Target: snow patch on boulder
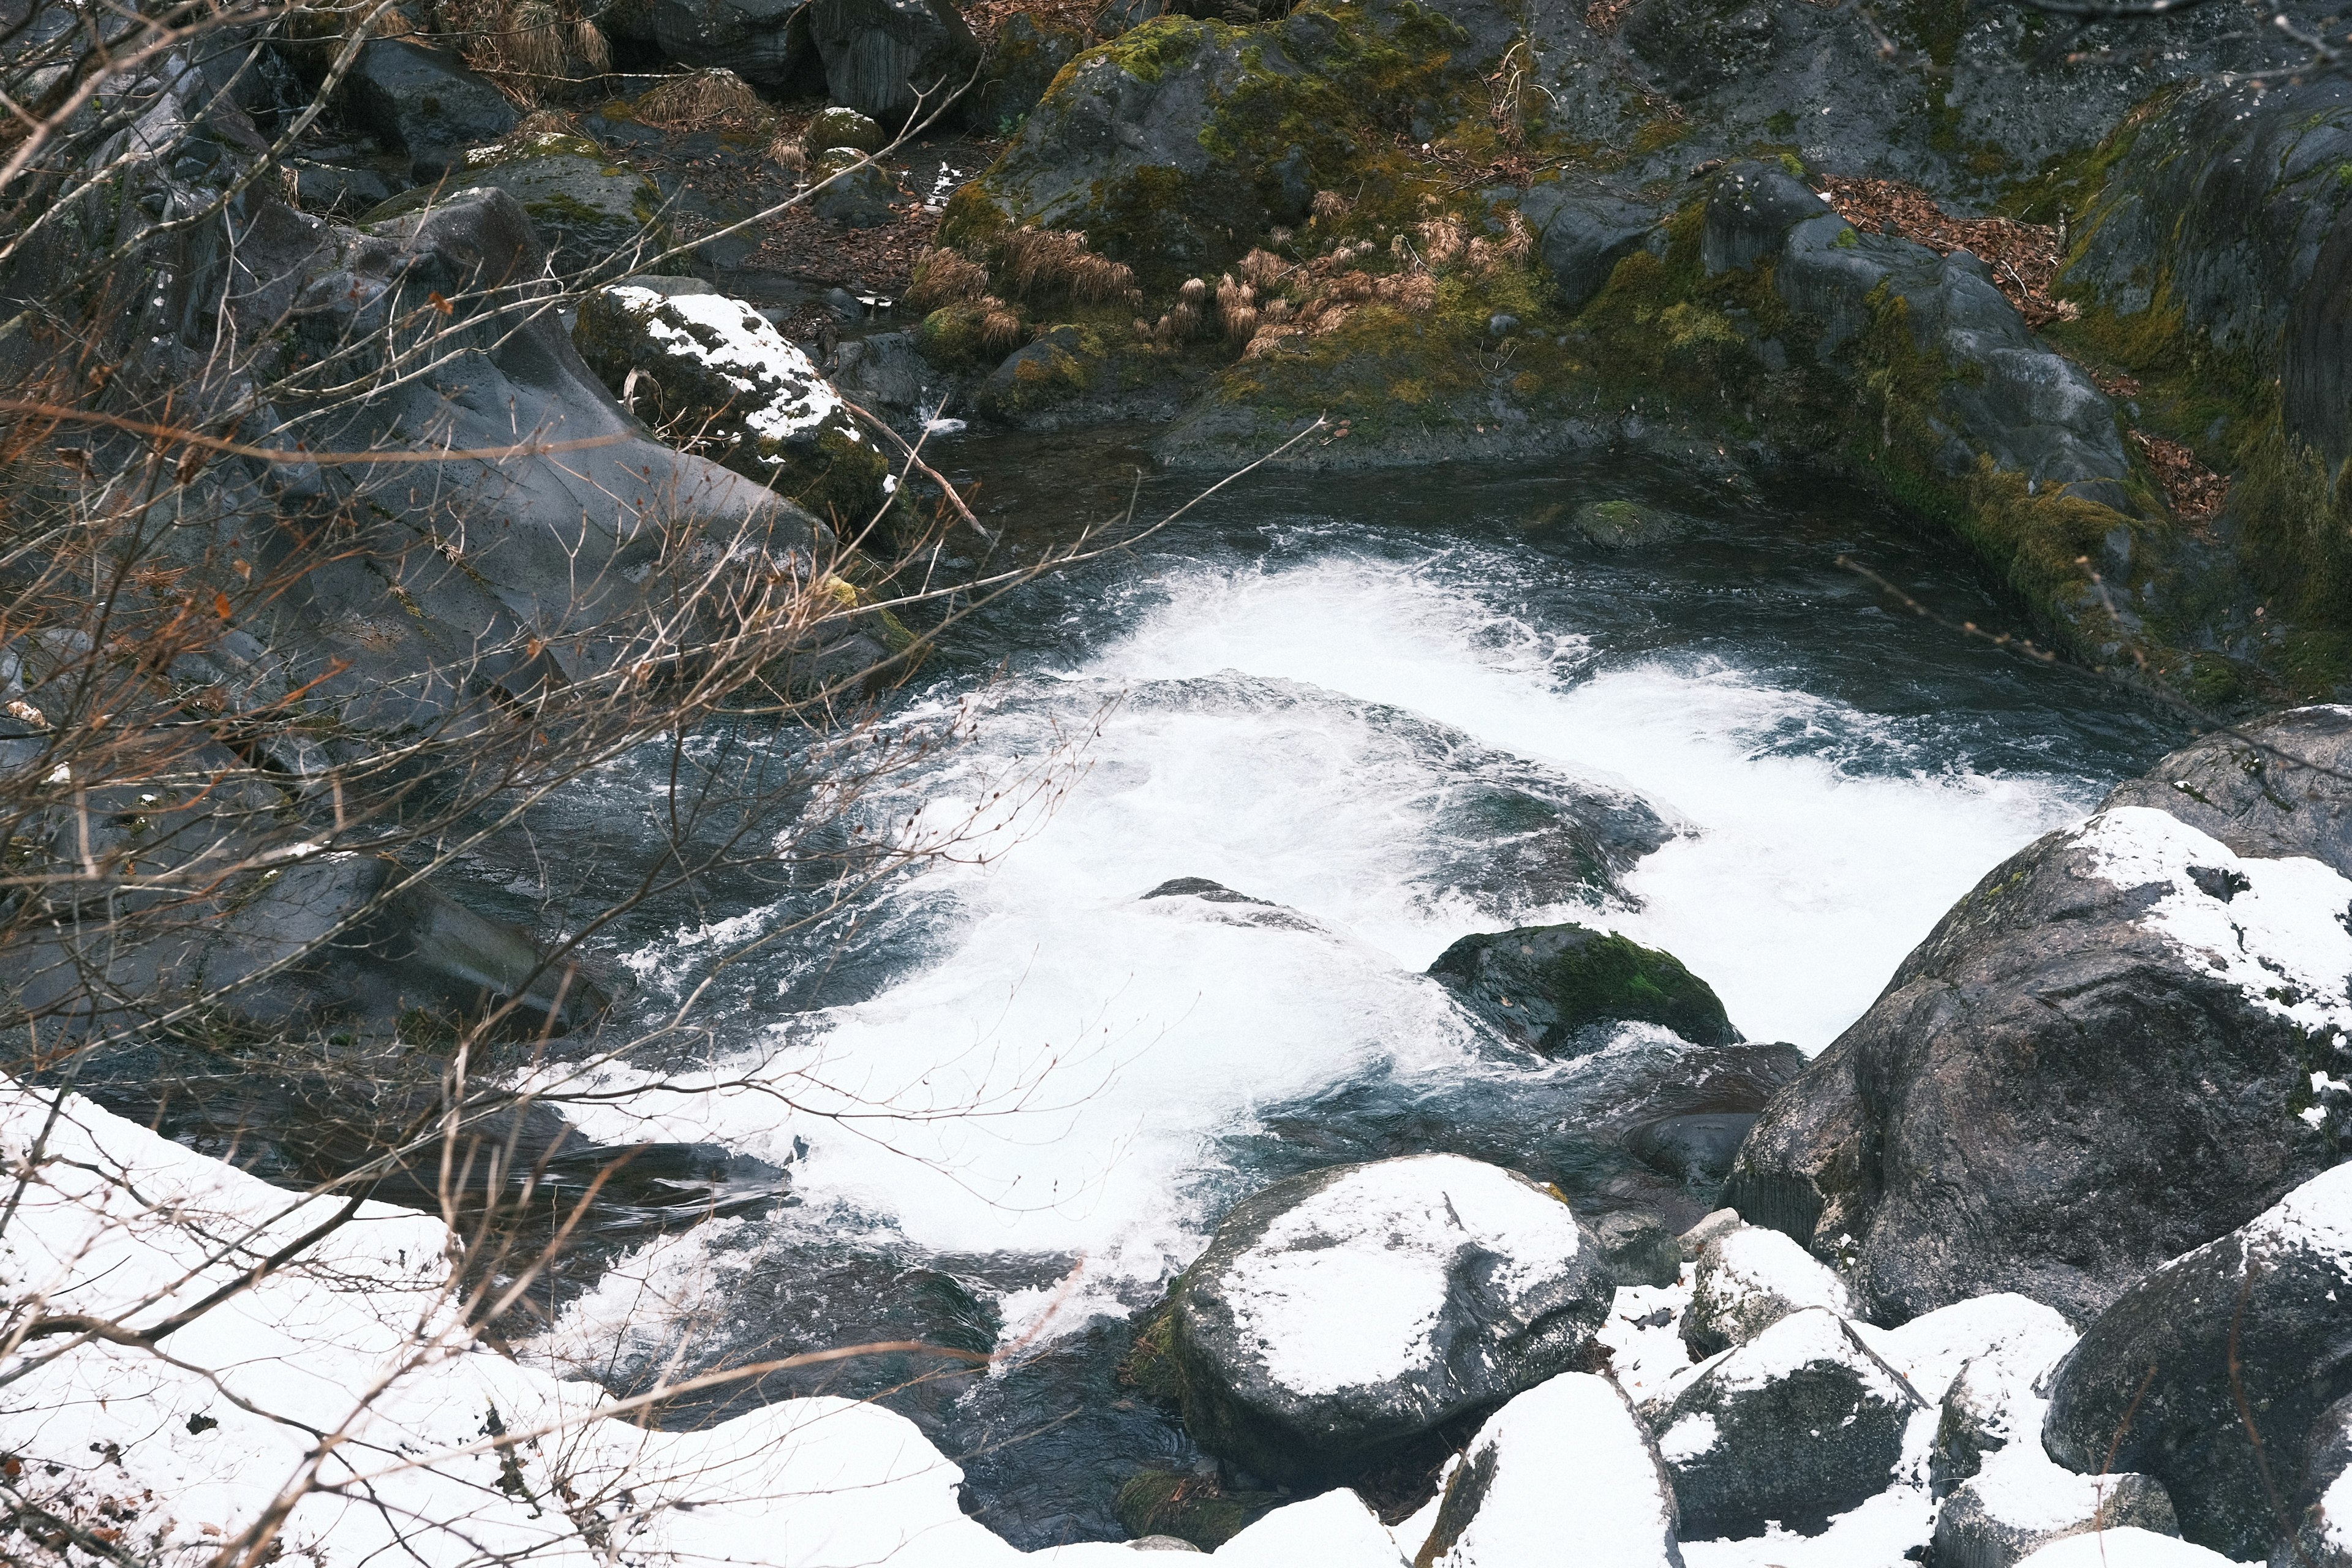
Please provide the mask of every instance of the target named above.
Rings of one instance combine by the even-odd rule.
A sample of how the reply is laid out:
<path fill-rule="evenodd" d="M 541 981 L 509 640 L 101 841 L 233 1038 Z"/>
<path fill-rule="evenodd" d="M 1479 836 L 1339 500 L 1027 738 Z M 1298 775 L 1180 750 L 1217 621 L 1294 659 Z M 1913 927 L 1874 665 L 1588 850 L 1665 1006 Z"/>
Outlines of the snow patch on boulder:
<path fill-rule="evenodd" d="M 734 412 L 756 437 L 782 443 L 818 427 L 846 410 L 843 400 L 811 359 L 748 303 L 719 294 L 664 294 L 645 287 L 618 284 L 606 292 L 635 316 L 646 337 L 659 350 L 700 363 L 744 395 Z M 842 432 L 851 439 L 863 439 L 854 426 L 844 426 Z"/>
<path fill-rule="evenodd" d="M 2231 1568 L 2231 1560 L 2218 1552 L 2178 1539 L 2140 1529 L 2126 1527 L 2067 1537 L 2042 1547 L 2022 1561 L 2020 1568 Z"/>
<path fill-rule="evenodd" d="M 1743 1226 L 1709 1241 L 1698 1255 L 1691 1305 L 1685 1316 L 1682 1337 L 1695 1357 L 1706 1357 L 1749 1341 L 1773 1323 L 1803 1308 L 1821 1307 L 1841 1317 L 1853 1316 L 1853 1304 L 1843 1281 L 1795 1241 L 1780 1231 Z"/>

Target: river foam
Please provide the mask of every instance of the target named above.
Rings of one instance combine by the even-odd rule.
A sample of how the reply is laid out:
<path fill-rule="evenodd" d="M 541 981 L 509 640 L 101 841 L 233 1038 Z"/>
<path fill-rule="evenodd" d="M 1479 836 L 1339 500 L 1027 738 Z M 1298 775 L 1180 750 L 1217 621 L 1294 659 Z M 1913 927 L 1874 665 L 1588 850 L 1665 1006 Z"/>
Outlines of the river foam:
<path fill-rule="evenodd" d="M 1238 1179 L 1217 1169 L 1216 1142 L 1265 1108 L 1382 1069 L 1403 1078 L 1512 1071 L 1422 969 L 1465 932 L 1573 917 L 1670 949 L 1715 985 L 1745 1032 L 1818 1050 L 1859 1013 L 1952 900 L 2009 852 L 2085 810 L 2096 786 L 2067 776 L 1989 777 L 1907 728 L 1704 655 L 1607 656 L 1557 606 L 1531 611 L 1496 553 L 1451 551 L 1409 558 L 1331 550 L 1287 565 L 1181 565 L 1117 589 L 1127 630 L 1055 668 L 1011 676 L 982 694 L 975 746 L 914 786 L 927 831 L 990 809 L 981 781 L 1097 725 L 1056 805 L 999 824 L 989 863 L 940 866 L 890 895 L 942 914 L 898 982 L 867 1000 L 793 1018 L 741 1043 L 736 1087 L 650 1098 L 589 1130 L 714 1140 L 793 1165 L 802 1216 L 883 1217 L 923 1251 L 1091 1253 L 1093 1274 L 1150 1281 L 1184 1262 Z M 1483 884 L 1457 809 L 1465 797 L 1496 791 L 1570 800 L 1622 792 L 1648 803 L 1677 834 L 1629 877 L 1630 903 Z M 1209 878 L 1300 917 L 1268 921 L 1257 907 L 1139 895 L 1181 877 Z"/>

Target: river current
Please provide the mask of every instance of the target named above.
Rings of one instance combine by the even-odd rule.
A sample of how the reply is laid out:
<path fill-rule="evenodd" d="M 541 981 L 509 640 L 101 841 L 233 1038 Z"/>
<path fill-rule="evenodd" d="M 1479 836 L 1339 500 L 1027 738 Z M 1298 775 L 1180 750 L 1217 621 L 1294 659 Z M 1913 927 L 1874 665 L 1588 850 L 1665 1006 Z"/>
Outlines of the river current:
<path fill-rule="evenodd" d="M 1952 620 L 2017 624 L 1968 563 L 1865 496 L 1814 482 L 1775 488 L 1562 463 L 1346 478 L 1255 475 L 1140 544 L 996 599 L 962 623 L 886 721 L 913 729 L 961 715 L 964 740 L 914 762 L 871 801 L 876 831 L 954 843 L 955 854 L 805 927 L 806 898 L 714 881 L 689 909 L 651 908 L 611 942 L 643 1020 L 703 988 L 693 1072 L 626 1105 L 575 1110 L 597 1136 L 700 1142 L 782 1171 L 790 1199 L 672 1234 L 625 1258 L 569 1308 L 535 1352 L 614 1382 L 874 1338 L 1019 1350 L 992 1373 L 891 1356 L 765 1380 L 673 1413 L 683 1421 L 817 1388 L 887 1398 L 966 1466 L 971 1506 L 1019 1544 L 1117 1532 L 1108 1499 L 1137 1467 L 1198 1463 L 1180 1428 L 1118 1384 L 1125 1314 L 1151 1301 L 1232 1199 L 1274 1177 L 1334 1161 L 1441 1145 L 1519 1163 L 1597 1209 L 1637 1201 L 1611 1129 L 1675 1080 L 1683 1043 L 1643 1026 L 1550 1063 L 1500 1042 L 1423 972 L 1463 934 L 1575 919 L 1672 952 L 1715 987 L 1742 1032 L 1816 1053 L 1859 1015 L 1951 901 L 2013 849 L 2072 820 L 2184 736 L 2090 676 L 2005 654 L 1908 613 L 1835 560 L 1861 559 Z M 1115 445 L 1005 439 L 957 449 L 1017 554 L 1126 504 L 1129 456 Z M 1651 507 L 1671 536 L 1612 551 L 1576 525 L 1579 506 L 1621 498 Z M 645 779 L 621 768 L 579 812 L 618 842 Z M 1175 879 L 1206 879 L 1257 902 L 1149 893 Z M 1181 479 L 1149 478 L 1141 515 L 1183 498 Z M 1647 1204 L 1694 1215 L 1713 1195 L 1695 1189 Z M 719 969 L 716 958 L 765 934 L 772 942 Z"/>

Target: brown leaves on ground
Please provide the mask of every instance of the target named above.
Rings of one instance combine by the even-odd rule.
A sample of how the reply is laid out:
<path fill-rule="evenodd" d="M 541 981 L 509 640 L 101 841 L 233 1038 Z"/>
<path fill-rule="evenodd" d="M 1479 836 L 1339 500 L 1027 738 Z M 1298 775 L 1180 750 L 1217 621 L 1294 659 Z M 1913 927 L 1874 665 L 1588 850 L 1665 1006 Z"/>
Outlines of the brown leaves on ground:
<path fill-rule="evenodd" d="M 2134 426 L 2128 432 L 2164 490 L 2169 506 L 2181 521 L 2200 530 L 2209 526 L 2220 513 L 2230 492 L 2231 479 L 2201 465 L 2186 444 L 2148 434 Z"/>
<path fill-rule="evenodd" d="M 888 297 L 903 295 L 911 280 L 915 265 L 929 248 L 940 217 L 908 199 L 895 222 L 870 228 L 850 228 L 822 221 L 805 207 L 793 208 L 766 228 L 760 248 L 745 265 L 818 280 L 845 279 Z"/>
<path fill-rule="evenodd" d="M 962 7 L 962 16 L 975 36 L 985 45 L 997 30 L 1017 16 L 1026 15 L 1041 31 L 1075 33 L 1091 41 L 1097 38 L 1097 23 L 1103 11 L 1100 0 L 978 0 Z"/>
<path fill-rule="evenodd" d="M 1583 19 L 1587 27 L 1595 33 L 1605 36 L 1614 33 L 1633 5 L 1634 0 L 1593 0 L 1585 11 Z"/>
<path fill-rule="evenodd" d="M 2060 261 L 2056 228 L 2004 217 L 1972 219 L 1949 216 L 1923 189 L 1902 182 L 1829 176 L 1822 182 L 1822 194 L 1838 214 L 1863 232 L 1886 234 L 1910 239 L 1945 255 L 1964 248 L 1988 264 L 1997 285 L 2033 328 L 2078 316 L 2079 308 L 2049 293 Z"/>

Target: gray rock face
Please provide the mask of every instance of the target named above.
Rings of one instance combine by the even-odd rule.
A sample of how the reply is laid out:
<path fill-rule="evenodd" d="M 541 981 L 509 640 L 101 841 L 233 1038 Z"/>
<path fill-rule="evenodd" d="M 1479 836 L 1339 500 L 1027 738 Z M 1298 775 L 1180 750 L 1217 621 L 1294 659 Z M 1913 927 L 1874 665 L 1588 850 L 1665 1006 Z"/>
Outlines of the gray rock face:
<path fill-rule="evenodd" d="M 1720 1181 L 1729 1171 L 1756 1117 L 1754 1112 L 1718 1112 L 1664 1117 L 1631 1128 L 1622 1140 L 1629 1152 L 1655 1170 L 1690 1181 Z"/>
<path fill-rule="evenodd" d="M 950 0 L 811 0 L 804 16 L 810 39 L 823 64 L 827 92 L 835 103 L 860 110 L 888 127 L 902 126 L 921 104 L 925 113 L 940 106 L 947 95 L 965 89 L 980 59 L 979 45 Z"/>
<path fill-rule="evenodd" d="M 2271 1568 L 2352 1568 L 2352 1396 L 2332 1405 L 2314 1425 L 2302 1464 L 2303 1483 L 2292 1515 L 2293 1530 L 2279 1542 L 2270 1559 Z"/>
<path fill-rule="evenodd" d="M 1619 1286 L 1668 1287 L 1678 1283 L 1682 1261 L 1680 1239 L 1654 1217 L 1622 1212 L 1599 1218 L 1591 1228 Z"/>
<path fill-rule="evenodd" d="M 1599 292 L 1620 260 L 1643 246 L 1657 229 L 1662 216 L 1656 207 L 1625 198 L 1596 184 L 1576 184 L 1564 181 L 1531 188 L 1520 203 L 1520 211 L 1538 234 L 1538 254 L 1559 294 L 1562 309 L 1573 312 Z"/>
<path fill-rule="evenodd" d="M 1701 1373 L 1663 1408 L 1646 1412 L 1679 1501 L 1684 1539 L 1744 1538 L 1763 1533 L 1772 1521 L 1801 1534 L 1819 1534 L 1832 1518 L 1887 1488 L 1901 1454 L 1905 1426 L 1922 1403 L 1906 1380 L 1864 1346 L 1840 1317 L 1823 1309 L 1809 1309 L 1782 1319 Z"/>
<path fill-rule="evenodd" d="M 2050 1542 L 2097 1530 L 2134 1528 L 2169 1537 L 2179 1534 L 2173 1509 L 2162 1486 L 2147 1476 L 2127 1472 L 2090 1478 L 2059 1468 L 2036 1451 L 2021 1448 L 2003 1451 L 1947 1500 L 1937 1515 L 1932 1545 L 1937 1568 L 2009 1568 Z"/>
<path fill-rule="evenodd" d="M 2340 973 L 2352 969 L 2352 939 L 2335 920 L 2352 886 L 2312 861 L 2246 858 L 2161 812 L 2121 806 L 2027 847 L 1986 877 L 1905 961 L 1876 1004 L 1767 1107 L 1744 1147 L 1725 1194 L 1750 1221 L 1784 1230 L 1845 1270 L 1866 1314 L 1895 1321 L 1990 1290 L 2015 1290 L 2086 1322 L 2148 1269 L 2244 1222 L 2336 1159 L 2337 1111 L 2314 1102 L 2313 1072 L 2341 1074 L 2336 1019 L 2350 1018 Z"/>
<path fill-rule="evenodd" d="M 910 332 L 881 333 L 841 343 L 832 366 L 833 382 L 845 396 L 873 412 L 927 413 L 938 404 L 933 386 L 941 379 L 921 355 Z"/>
<path fill-rule="evenodd" d="M 1853 1315 L 1852 1298 L 1837 1277 L 1784 1234 L 1754 1226 L 1742 1226 L 1707 1243 L 1699 1253 L 1695 1272 L 1692 1300 L 1683 1318 L 1680 1336 L 1696 1361 L 1752 1341 L 1775 1323 L 1799 1310 L 1819 1307 L 1843 1318 Z"/>
<path fill-rule="evenodd" d="M 1938 395 L 1948 439 L 1941 464 L 1949 475 L 1966 475 L 1986 456 L 2000 469 L 2022 473 L 2037 487 L 2062 484 L 2076 494 L 2126 511 L 2134 505 L 2122 484 L 2131 469 L 2111 405 L 2081 368 L 2037 342 L 1981 261 L 1963 251 L 1944 257 L 1913 241 L 1858 234 L 1802 183 L 1769 164 L 1745 163 L 1723 171 L 1709 196 L 1701 255 L 1711 272 L 1774 264 L 1775 290 L 1790 308 L 1823 324 L 1816 353 L 1826 364 L 1845 364 L 1854 343 L 1888 305 L 1900 304 L 1915 347 L 1948 368 Z"/>
<path fill-rule="evenodd" d="M 1186 1426 L 1202 1445 L 1265 1478 L 1303 1482 L 1370 1464 L 1441 1423 L 1489 1407 L 1570 1367 L 1607 1313 L 1615 1285 L 1597 1246 L 1557 1197 L 1519 1175 L 1454 1155 L 1424 1155 L 1329 1169 L 1278 1183 L 1236 1206 L 1221 1224 L 1209 1249 L 1176 1282 L 1163 1321 Z"/>
<path fill-rule="evenodd" d="M 1548 1055 L 1571 1050 L 1589 1029 L 1635 1020 L 1663 1025 L 1696 1045 L 1727 1045 L 1740 1040 L 1712 989 L 1668 953 L 1640 946 L 1620 936 L 1567 923 L 1467 936 L 1447 948 L 1428 972 L 1507 1037 Z"/>
<path fill-rule="evenodd" d="M 496 141 L 513 128 L 519 117 L 514 105 L 486 79 L 465 67 L 453 54 L 404 38 L 372 40 L 363 46 L 340 92 L 344 112 L 383 142 L 410 154 L 412 177 L 423 181 L 440 176 L 466 149 Z"/>
<path fill-rule="evenodd" d="M 614 164 L 596 144 L 578 136 L 549 133 L 471 150 L 452 162 L 449 184 L 504 189 L 520 204 L 557 268 L 567 275 L 616 276 L 646 264 L 671 243 L 672 236 L 658 216 L 663 204 L 658 186 L 633 169 Z M 419 210 L 438 195 L 433 188 L 421 188 L 400 195 L 368 214 L 363 221 L 381 222 Z"/>
<path fill-rule="evenodd" d="M 2352 155 L 2352 84 L 2333 73 L 2270 89 L 2191 94 L 2127 135 L 2128 147 L 2083 226 L 2085 238 L 2064 273 L 2064 287 L 2106 305 L 2135 325 L 2161 301 L 2224 352 L 2243 355 L 2281 375 L 2285 427 L 2323 453 L 2331 469 L 2352 452 L 2352 191 L 2336 173 Z"/>
<path fill-rule="evenodd" d="M 2162 1481 L 2179 1515 L 2182 1536 L 2240 1562 L 2263 1557 L 2276 1540 L 2278 1523 L 2238 1399 L 2252 1413 L 2273 1471 L 2306 1449 L 2330 1405 L 2352 1393 L 2352 1163 L 2311 1179 L 2245 1226 L 2168 1264 L 2126 1292 L 2091 1325 L 2053 1376 L 2043 1440 L 2052 1459 L 2086 1474 L 2112 1467 L 2145 1471 Z"/>
<path fill-rule="evenodd" d="M 631 41 L 655 45 L 671 60 L 696 68 L 725 67 L 757 87 L 778 92 L 811 90 L 822 86 L 822 68 L 798 14 L 805 8 L 805 0 L 646 0 L 608 6 L 598 20 L 610 35 Z"/>
<path fill-rule="evenodd" d="M 2352 877 L 2352 707 L 2321 706 L 2291 710 L 2246 721 L 2229 732 L 2217 732 L 2166 757 L 2144 777 L 2117 785 L 2104 806 L 2140 805 L 2164 810 L 2245 856 L 2273 858 L 2306 855 Z"/>

